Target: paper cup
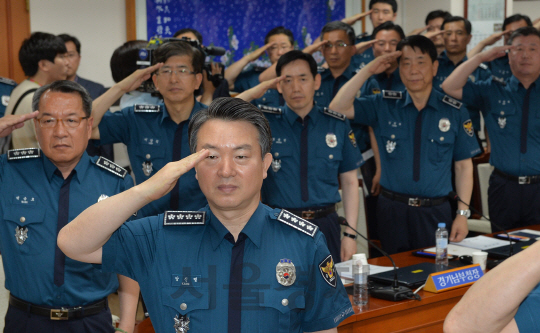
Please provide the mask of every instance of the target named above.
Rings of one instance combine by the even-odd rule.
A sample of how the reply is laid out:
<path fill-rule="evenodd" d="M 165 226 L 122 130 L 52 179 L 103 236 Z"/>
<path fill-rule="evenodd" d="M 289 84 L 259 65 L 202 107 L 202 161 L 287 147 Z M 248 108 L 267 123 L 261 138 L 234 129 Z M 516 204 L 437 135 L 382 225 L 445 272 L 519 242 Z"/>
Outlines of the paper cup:
<path fill-rule="evenodd" d="M 473 252 L 472 255 L 472 260 L 473 264 L 480 264 L 481 268 L 485 273 L 486 267 L 488 253 L 487 252 L 479 251 L 477 252 Z"/>

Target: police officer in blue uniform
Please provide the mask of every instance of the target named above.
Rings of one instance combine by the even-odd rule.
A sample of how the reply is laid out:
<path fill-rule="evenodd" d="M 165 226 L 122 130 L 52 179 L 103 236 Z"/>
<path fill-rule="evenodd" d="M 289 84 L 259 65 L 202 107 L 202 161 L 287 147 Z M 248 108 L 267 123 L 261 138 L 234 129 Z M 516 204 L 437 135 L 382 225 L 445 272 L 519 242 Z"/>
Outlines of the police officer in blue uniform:
<path fill-rule="evenodd" d="M 451 211 L 447 196 L 452 189 L 450 170 L 454 159 L 457 194 L 468 203 L 472 190 L 472 164 L 471 157 L 478 153 L 478 148 L 468 113 L 461 103 L 432 89 L 432 79 L 437 70 L 437 53 L 433 42 L 424 36 L 415 35 L 402 40 L 398 45 L 397 52 L 379 57 L 363 69 L 340 90 L 330 107 L 345 114 L 356 122 L 372 126 L 380 149 L 382 172 L 381 177 L 382 195 L 378 201 L 379 236 L 383 247 L 389 254 L 434 245 L 434 236 L 438 222 L 446 222 L 451 231 L 450 241 L 461 241 L 467 234 L 467 218 L 470 213 L 465 204 L 459 203 L 457 218 L 452 222 Z M 384 91 L 378 95 L 355 99 L 356 92 L 368 77 L 384 70 L 399 55 L 400 75 L 406 87 L 407 92 Z"/>
<path fill-rule="evenodd" d="M 119 288 L 119 280 L 115 274 L 102 272 L 91 265 L 66 258 L 56 244 L 56 236 L 61 228 L 89 206 L 132 187 L 134 182 L 124 169 L 103 158 L 91 158 L 84 152 L 92 129 L 90 117 L 91 99 L 82 86 L 70 81 L 57 81 L 39 89 L 34 96 L 34 109 L 40 109 L 39 116 L 35 121 L 37 136 L 42 150 L 35 148 L 10 150 L 6 155 L 0 156 L 0 212 L 1 220 L 0 245 L 6 278 L 6 287 L 10 292 L 9 306 L 6 316 L 4 332 L 114 332 L 111 315 L 107 302 L 107 296 Z M 138 294 L 138 289 L 135 283 L 134 300 L 130 305 L 121 301 L 126 316 L 121 327 L 125 330 L 133 330 Z M 122 289 L 130 282 L 124 277 L 120 277 Z M 127 310 L 133 311 L 128 316 Z"/>
<path fill-rule="evenodd" d="M 457 68 L 451 76 L 444 82 L 443 87 L 447 93 L 482 110 L 492 144 L 490 162 L 496 168 L 491 176 L 488 192 L 489 214 L 492 221 L 506 229 L 540 223 L 540 209 L 537 204 L 540 199 L 540 163 L 538 157 L 540 153 L 540 140 L 538 133 L 540 122 L 540 78 L 540 33 L 534 27 L 524 27 L 515 31 L 510 38 L 509 45 L 495 48 L 478 54 Z M 513 75 L 506 81 L 494 76 L 489 81 L 474 82 L 465 82 L 473 67 L 481 62 L 489 61 L 505 54 L 506 50 L 510 50 L 508 54 Z"/>
<path fill-rule="evenodd" d="M 282 108 L 261 107 L 271 126 L 273 141 L 272 154 L 274 158 L 268 177 L 264 182 L 262 192 L 262 201 L 272 207 L 285 208 L 319 226 L 325 236 L 331 253 L 336 261 L 347 260 L 356 252 L 356 245 L 354 231 L 347 229 L 345 238 L 340 242 L 340 228 L 335 210 L 335 204 L 340 201 L 338 177 L 341 182 L 346 219 L 355 227 L 358 215 L 358 188 L 357 169 L 363 162 L 356 145 L 356 140 L 348 122 L 343 115 L 313 104 L 313 96 L 320 83 L 320 77 L 316 71 L 316 63 L 312 56 L 301 51 L 291 51 L 281 57 L 277 64 L 276 73 L 284 79 L 277 83 L 278 89 L 283 95 L 287 104 Z M 255 97 L 247 92 L 237 97 L 248 101 Z"/>
<path fill-rule="evenodd" d="M 94 109 L 92 113 L 95 119 L 92 139 L 99 139 L 102 144 L 121 142 L 127 145 L 129 156 L 137 184 L 143 182 L 169 162 L 181 159 L 189 154 L 187 130 L 190 118 L 206 106 L 195 100 L 194 92 L 201 84 L 204 59 L 202 53 L 183 41 L 165 43 L 155 50 L 153 56 L 154 66 L 136 72 L 116 85 L 94 102 Z M 193 170 L 180 179 L 172 193 L 151 203 L 140 212 L 145 216 L 155 215 L 169 209 L 195 210 L 205 205 L 206 201 L 195 178 L 195 173 Z M 135 105 L 114 113 L 105 112 L 118 98 L 128 91 L 136 89 L 151 74 L 156 89 L 163 97 L 164 103 L 156 105 Z M 178 200 L 185 193 L 191 199 Z M 157 63 L 164 63 L 162 67 Z"/>
<path fill-rule="evenodd" d="M 244 57 L 227 68 L 224 75 L 228 81 L 230 90 L 241 93 L 260 84 L 259 77 L 267 68 L 254 65 L 251 68 L 247 67 L 251 62 L 256 60 L 266 51 L 269 59 L 272 65 L 267 70 L 274 71 L 275 66 L 280 56 L 294 49 L 294 37 L 292 32 L 282 26 L 280 26 L 270 30 L 265 37 L 264 41 L 265 45 L 249 54 Z M 268 89 L 263 96 L 251 102 L 255 105 L 263 105 L 277 107 L 283 105 L 284 101 L 279 92 L 274 88 Z"/>
<path fill-rule="evenodd" d="M 9 102 L 11 93 L 16 86 L 17 85 L 15 81 L 6 78 L 0 77 L 0 96 L 1 100 L 0 109 L 0 118 L 4 116 L 6 108 Z"/>
<path fill-rule="evenodd" d="M 467 60 L 467 47 L 472 37 L 471 33 L 472 27 L 470 21 L 462 17 L 454 16 L 444 20 L 441 27 L 445 31 L 443 35 L 446 50 L 442 52 L 438 58 L 439 66 L 434 82 L 434 87 L 442 92 L 441 84 L 455 69 L 459 65 Z M 491 75 L 487 65 L 482 62 L 477 68 L 468 78 L 472 81 L 481 81 L 489 79 Z M 471 106 L 467 106 L 473 125 L 476 135 L 481 127 L 479 110 Z M 481 148 L 481 141 L 479 145 Z"/>
<path fill-rule="evenodd" d="M 198 152 L 181 161 L 169 164 L 149 180 L 126 193 L 101 202 L 87 210 L 61 232 L 58 239 L 61 248 L 73 258 L 102 264 L 103 270 L 123 272 L 138 280 L 156 332 L 307 332 L 320 331 L 337 332 L 336 326 L 353 313 L 349 299 L 336 273 L 333 259 L 317 226 L 282 209 L 272 209 L 260 203 L 258 194 L 272 160 L 270 152 L 272 141 L 269 124 L 260 111 L 250 104 L 239 99 L 221 98 L 213 101 L 209 108 L 196 113 L 190 124 L 191 149 Z M 122 225 L 131 210 L 136 209 L 167 192 L 178 177 L 194 166 L 202 189 L 208 200 L 209 206 L 197 212 L 169 211 L 154 217 L 145 218 Z M 102 220 L 111 207 L 117 207 L 107 223 Z M 81 233 L 86 229 L 92 237 Z"/>

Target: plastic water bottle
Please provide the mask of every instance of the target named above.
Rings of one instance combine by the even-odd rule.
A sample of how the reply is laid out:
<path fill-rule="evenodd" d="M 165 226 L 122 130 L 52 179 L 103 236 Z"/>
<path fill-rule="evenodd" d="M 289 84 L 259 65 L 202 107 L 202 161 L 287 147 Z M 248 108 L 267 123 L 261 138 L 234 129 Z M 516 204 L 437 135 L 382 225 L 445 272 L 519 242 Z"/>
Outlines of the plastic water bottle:
<path fill-rule="evenodd" d="M 364 306 L 368 305 L 369 301 L 368 285 L 369 267 L 365 254 L 354 254 L 353 257 L 353 276 L 354 280 L 353 297 L 353 304 L 357 306 Z"/>
<path fill-rule="evenodd" d="M 439 223 L 436 232 L 436 264 L 438 268 L 444 268 L 441 266 L 448 266 L 448 231 L 445 223 Z"/>

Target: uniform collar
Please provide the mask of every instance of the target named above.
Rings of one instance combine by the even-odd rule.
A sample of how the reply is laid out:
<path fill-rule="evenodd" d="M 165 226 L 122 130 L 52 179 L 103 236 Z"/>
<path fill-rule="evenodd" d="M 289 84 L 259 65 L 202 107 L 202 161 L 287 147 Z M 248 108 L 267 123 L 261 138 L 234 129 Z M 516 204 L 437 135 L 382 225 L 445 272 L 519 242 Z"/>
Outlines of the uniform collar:
<path fill-rule="evenodd" d="M 299 117 L 294 111 L 289 108 L 287 104 L 283 107 L 283 112 L 284 116 L 287 120 L 292 127 Z M 308 121 L 312 121 L 314 125 L 316 123 L 319 117 L 319 112 L 317 112 L 320 108 L 314 103 L 313 107 L 308 114 L 310 116 L 309 117 Z"/>
<path fill-rule="evenodd" d="M 377 80 L 380 81 L 385 80 L 391 78 L 399 78 L 399 65 L 390 75 L 389 77 L 386 72 L 381 72 L 383 73 L 376 74 Z"/>
<path fill-rule="evenodd" d="M 260 203 L 241 232 L 247 236 L 255 246 L 260 247 L 263 230 L 266 218 L 266 213 L 264 204 Z M 225 240 L 225 237 L 229 232 L 212 212 L 208 205 L 205 208 L 208 213 L 207 222 L 210 226 L 210 234 L 211 244 L 214 251 L 217 249 L 221 242 Z"/>
<path fill-rule="evenodd" d="M 524 89 L 525 89 L 519 80 L 512 74 L 512 76 L 508 79 L 507 84 L 509 87 L 511 91 L 518 91 L 519 86 L 520 87 Z M 533 84 L 535 85 L 534 89 L 538 89 L 540 86 L 540 75 Z"/>
<path fill-rule="evenodd" d="M 77 180 L 80 184 L 86 173 L 88 169 L 90 158 L 85 151 L 74 169 L 76 172 L 72 179 Z M 45 172 L 49 182 L 51 182 L 54 172 L 58 169 L 52 162 L 49 158 L 43 155 L 43 163 Z"/>
<path fill-rule="evenodd" d="M 205 107 L 204 104 L 201 103 L 196 100 L 190 114 L 188 120 L 191 120 L 192 116 L 197 112 Z M 170 114 L 169 114 L 167 109 L 164 103 L 160 103 L 159 105 L 160 105 L 163 111 L 162 112 L 161 122 L 162 124 L 165 119 L 166 118 L 170 118 Z"/>
<path fill-rule="evenodd" d="M 439 62 L 448 63 L 449 63 L 453 65 L 453 62 L 448 58 L 446 50 L 445 50 L 439 55 L 438 60 Z M 468 58 L 466 54 L 465 56 L 456 66 L 456 67 L 463 63 L 464 62 L 468 60 Z"/>
<path fill-rule="evenodd" d="M 436 105 L 438 99 L 442 100 L 442 94 L 438 93 L 435 89 L 432 88 L 431 92 L 426 105 L 424 109 L 430 106 Z M 405 96 L 404 106 L 408 106 L 410 104 L 414 105 L 409 93 L 406 91 L 404 92 Z"/>
<path fill-rule="evenodd" d="M 340 76 L 341 77 L 342 76 L 349 80 L 356 74 L 357 67 L 353 65 L 352 60 L 349 65 L 346 69 Z M 322 74 L 321 72 L 321 80 L 335 79 L 333 77 L 330 69 L 326 69 Z"/>

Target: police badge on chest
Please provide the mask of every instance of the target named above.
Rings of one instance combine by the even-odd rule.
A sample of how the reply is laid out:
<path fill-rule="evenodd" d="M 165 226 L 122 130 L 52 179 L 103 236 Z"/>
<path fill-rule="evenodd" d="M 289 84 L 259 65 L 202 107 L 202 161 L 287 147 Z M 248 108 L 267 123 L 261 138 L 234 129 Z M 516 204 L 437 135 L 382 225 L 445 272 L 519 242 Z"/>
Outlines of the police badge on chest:
<path fill-rule="evenodd" d="M 272 164 L 271 162 L 273 172 L 278 172 L 280 170 L 281 166 L 281 160 L 279 159 L 276 159 L 272 160 Z"/>

